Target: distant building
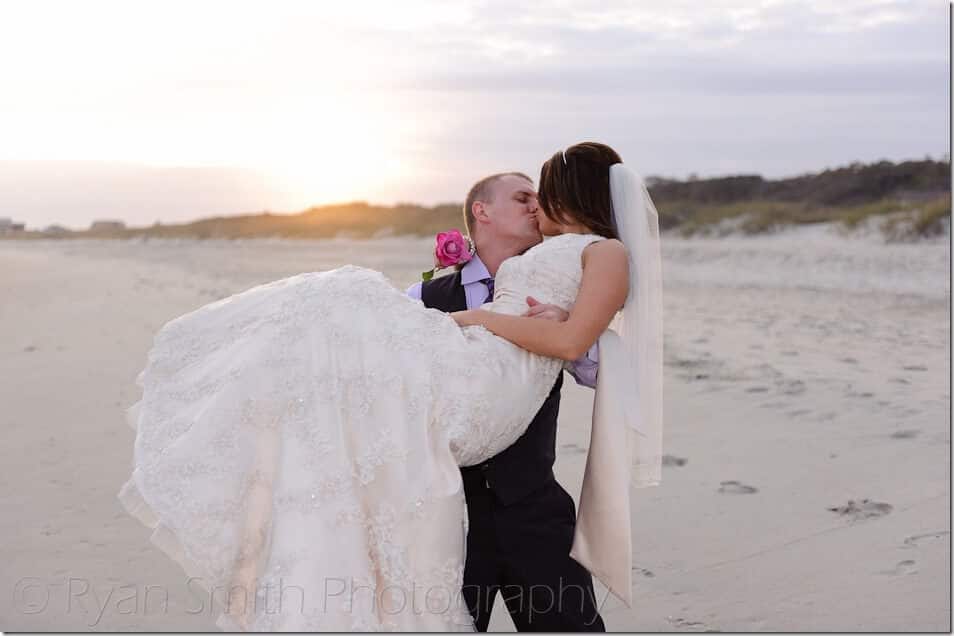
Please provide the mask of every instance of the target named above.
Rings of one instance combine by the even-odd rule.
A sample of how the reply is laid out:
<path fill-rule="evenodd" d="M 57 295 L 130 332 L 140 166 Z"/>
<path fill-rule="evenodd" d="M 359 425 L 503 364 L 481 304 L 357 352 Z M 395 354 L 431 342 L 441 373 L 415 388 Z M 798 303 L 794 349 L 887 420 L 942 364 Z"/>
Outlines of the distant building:
<path fill-rule="evenodd" d="M 126 226 L 122 221 L 108 220 L 98 220 L 93 221 L 89 229 L 91 232 L 112 231 L 119 231 L 124 230 Z"/>
<path fill-rule="evenodd" d="M 8 217 L 0 217 L 0 235 L 21 232 L 25 229 L 25 223 L 15 223 Z"/>
<path fill-rule="evenodd" d="M 44 234 L 49 235 L 61 235 L 68 234 L 69 230 L 63 226 L 57 225 L 51 225 L 46 227 L 43 231 Z"/>

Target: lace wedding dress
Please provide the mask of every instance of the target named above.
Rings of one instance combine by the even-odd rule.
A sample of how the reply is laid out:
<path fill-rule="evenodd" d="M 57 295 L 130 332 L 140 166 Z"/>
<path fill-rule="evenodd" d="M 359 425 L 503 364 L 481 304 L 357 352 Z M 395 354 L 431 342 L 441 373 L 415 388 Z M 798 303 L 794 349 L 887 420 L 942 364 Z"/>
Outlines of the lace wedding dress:
<path fill-rule="evenodd" d="M 473 623 L 461 596 L 467 518 L 458 466 L 477 464 L 504 450 L 522 434 L 552 388 L 563 362 L 527 352 L 481 327 L 459 328 L 451 317 L 405 296 L 377 272 L 352 265 L 329 271 L 303 274 L 259 286 L 216 302 L 169 322 L 158 333 L 139 381 L 144 395 L 129 413 L 137 432 L 132 475 L 119 494 L 128 511 L 154 529 L 152 540 L 182 564 L 225 630 L 471 630 Z M 581 285 L 581 251 L 600 236 L 571 234 L 554 237 L 500 266 L 494 300 L 483 308 L 510 314 L 524 313 L 528 294 L 568 308 Z"/>

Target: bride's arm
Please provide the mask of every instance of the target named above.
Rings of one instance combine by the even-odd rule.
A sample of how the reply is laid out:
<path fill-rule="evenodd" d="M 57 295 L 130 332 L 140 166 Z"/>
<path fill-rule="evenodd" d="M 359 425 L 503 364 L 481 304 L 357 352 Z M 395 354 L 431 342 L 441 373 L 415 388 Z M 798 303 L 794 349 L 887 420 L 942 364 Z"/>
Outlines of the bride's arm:
<path fill-rule="evenodd" d="M 505 315 L 483 310 L 471 310 L 452 313 L 455 320 L 462 326 L 481 325 L 496 334 L 533 353 L 568 360 L 576 360 L 584 354 L 604 331 L 625 302 L 628 289 L 628 255 L 622 243 L 616 240 L 606 240 L 590 244 L 582 253 L 583 272 L 580 290 L 569 316 L 565 322 L 542 321 L 534 318 Z"/>

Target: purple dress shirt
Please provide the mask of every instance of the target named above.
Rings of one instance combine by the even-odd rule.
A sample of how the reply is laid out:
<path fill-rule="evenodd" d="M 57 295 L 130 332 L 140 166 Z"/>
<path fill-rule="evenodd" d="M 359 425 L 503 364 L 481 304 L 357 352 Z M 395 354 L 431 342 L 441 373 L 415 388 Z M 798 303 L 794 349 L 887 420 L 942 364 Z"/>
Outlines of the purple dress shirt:
<path fill-rule="evenodd" d="M 482 281 L 491 277 L 486 267 L 476 254 L 461 270 L 461 281 L 464 288 L 468 309 L 478 308 L 484 303 L 490 300 L 487 285 Z M 585 355 L 571 363 L 567 370 L 574 378 L 578 384 L 591 388 L 596 388 L 598 368 L 598 343 L 595 343 Z M 407 295 L 417 300 L 422 300 L 422 282 L 417 282 L 406 290 Z M 545 298 L 539 300 L 546 302 Z"/>

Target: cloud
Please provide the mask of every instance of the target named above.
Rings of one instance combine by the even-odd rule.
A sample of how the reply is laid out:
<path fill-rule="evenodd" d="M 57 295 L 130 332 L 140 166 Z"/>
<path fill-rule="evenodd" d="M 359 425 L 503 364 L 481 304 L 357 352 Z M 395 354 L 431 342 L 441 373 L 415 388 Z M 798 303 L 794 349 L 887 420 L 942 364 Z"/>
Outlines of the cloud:
<path fill-rule="evenodd" d="M 947 152 L 949 107 L 948 4 L 883 0 L 640 1 L 608 0 L 484 2 L 182 2 L 37 2 L 0 4 L 0 56 L 7 60 L 0 109 L 0 159 L 90 159 L 174 165 L 233 162 L 231 177 L 204 172 L 204 181 L 177 176 L 167 193 L 149 177 L 119 177 L 123 187 L 101 190 L 98 201 L 58 196 L 38 182 L 28 204 L 17 198 L 16 209 L 60 211 L 74 203 L 91 214 L 111 196 L 118 211 L 138 205 L 150 215 L 197 214 L 207 210 L 287 209 L 325 201 L 312 161 L 353 145 L 346 165 L 359 172 L 357 198 L 430 202 L 457 200 L 476 177 L 502 168 L 537 173 L 541 161 L 555 150 L 581 139 L 598 139 L 616 146 L 645 172 L 675 176 L 754 172 L 778 177 L 857 160 L 900 159 Z M 294 196 L 260 176 L 276 165 L 301 180 Z M 7 209 L 9 193 L 0 189 L 0 208 Z M 137 188 L 153 197 L 130 198 Z"/>
<path fill-rule="evenodd" d="M 647 62 L 618 67 L 546 69 L 530 74 L 519 71 L 484 69 L 433 75 L 423 80 L 419 78 L 395 84 L 400 89 L 491 94 L 501 92 L 564 94 L 570 99 L 582 95 L 599 95 L 623 97 L 676 92 L 689 95 L 762 95 L 766 94 L 787 95 L 896 94 L 913 93 L 933 97 L 946 96 L 947 63 L 937 61 L 894 63 L 878 65 L 833 62 L 829 65 L 805 66 L 774 66 L 756 62 L 744 66 L 708 59 L 685 60 L 680 65 L 670 58 L 658 68 Z"/>

